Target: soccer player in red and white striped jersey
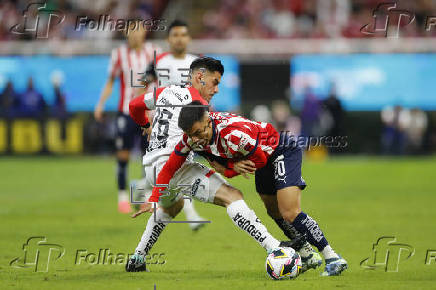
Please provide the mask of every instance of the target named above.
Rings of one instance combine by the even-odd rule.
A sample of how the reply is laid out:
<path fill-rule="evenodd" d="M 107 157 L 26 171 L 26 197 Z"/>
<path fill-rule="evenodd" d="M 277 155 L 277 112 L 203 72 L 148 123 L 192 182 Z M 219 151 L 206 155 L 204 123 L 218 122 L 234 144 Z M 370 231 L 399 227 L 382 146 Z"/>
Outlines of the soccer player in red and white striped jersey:
<path fill-rule="evenodd" d="M 135 88 L 131 85 L 140 85 L 135 82 L 138 77 L 154 59 L 154 53 L 161 53 L 161 49 L 152 43 L 145 41 L 147 31 L 139 25 L 139 29 L 129 31 L 127 38 L 127 44 L 121 46 L 112 51 L 110 60 L 108 78 L 94 112 L 95 119 L 98 121 L 103 121 L 104 104 L 111 95 L 114 82 L 117 78 L 120 80 L 120 96 L 118 106 L 118 113 L 116 121 L 117 136 L 115 141 L 117 162 L 118 203 L 118 210 L 123 213 L 127 213 L 131 210 L 126 189 L 127 185 L 127 168 L 130 152 L 134 145 L 135 138 L 141 136 L 141 131 L 138 125 L 137 126 L 129 116 L 129 102 L 135 97 Z M 142 142 L 146 144 L 146 139 L 142 138 Z"/>
<path fill-rule="evenodd" d="M 183 164 L 191 151 L 202 151 L 207 153 L 207 156 L 217 156 L 226 161 L 226 169 L 221 173 L 229 178 L 239 175 L 239 172 L 234 170 L 234 162 L 245 158 L 254 162 L 256 168 L 260 168 L 264 167 L 278 145 L 279 138 L 279 134 L 271 124 L 262 122 L 256 122 L 230 113 L 216 112 L 208 112 L 207 122 L 203 123 L 198 123 L 198 127 L 192 127 L 189 137 L 186 131 L 181 141 L 176 146 L 172 154 L 163 168 L 157 179 L 156 184 L 168 184 L 174 174 Z M 154 187 L 153 194 L 149 201 L 153 202 L 157 202 L 159 197 L 158 190 L 164 188 Z M 182 115 L 179 120 L 179 125 L 183 122 Z"/>
<path fill-rule="evenodd" d="M 262 122 L 255 122 L 233 114 L 216 112 L 209 113 L 205 107 L 193 106 L 198 104 L 194 102 L 189 106 L 182 108 L 179 116 L 178 125 L 184 132 L 183 138 L 176 146 L 170 157 L 159 173 L 149 201 L 158 202 L 162 191 L 166 191 L 167 186 L 175 174 L 184 164 L 187 157 L 191 151 L 204 151 L 221 159 L 222 164 L 211 162 L 212 166 L 220 173 L 230 178 L 243 173 L 255 173 L 256 190 L 260 194 L 269 214 L 289 237 L 289 228 L 298 232 L 301 237 L 307 237 L 307 241 L 314 246 L 324 255 L 326 266 L 322 276 L 333 276 L 338 275 L 348 267 L 347 262 L 336 253 L 329 244 L 324 234 L 315 220 L 301 210 L 301 191 L 307 186 L 301 175 L 302 151 L 297 145 L 295 141 L 285 134 L 279 134 L 271 124 Z M 303 250 L 302 259 L 307 265 L 306 269 L 318 267 L 323 260 L 308 245 L 307 250 L 300 248 L 296 250 Z"/>

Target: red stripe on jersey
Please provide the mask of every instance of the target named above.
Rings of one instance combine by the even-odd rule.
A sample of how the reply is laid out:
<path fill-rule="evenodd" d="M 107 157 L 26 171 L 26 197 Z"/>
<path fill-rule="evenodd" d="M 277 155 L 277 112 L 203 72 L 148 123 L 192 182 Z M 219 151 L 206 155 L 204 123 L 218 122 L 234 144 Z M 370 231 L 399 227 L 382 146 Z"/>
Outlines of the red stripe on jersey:
<path fill-rule="evenodd" d="M 118 106 L 118 110 L 119 112 L 123 112 L 123 106 L 125 98 L 125 84 L 126 86 L 124 79 L 124 73 L 125 72 L 121 71 L 120 76 L 120 88 L 121 92 Z"/>
<path fill-rule="evenodd" d="M 210 171 L 206 174 L 204 175 L 208 178 L 216 172 L 213 170 L 208 170 Z"/>
<path fill-rule="evenodd" d="M 122 112 L 123 107 L 123 103 L 125 95 L 125 91 L 124 74 L 121 65 L 121 47 L 117 48 L 117 67 L 119 68 L 120 72 L 119 71 L 120 83 L 120 97 L 118 105 L 118 111 Z"/>
<path fill-rule="evenodd" d="M 162 53 L 156 56 L 156 66 L 157 64 L 161 59 L 170 54 L 169 52 L 165 52 L 163 53 Z"/>
<path fill-rule="evenodd" d="M 121 71 L 120 48 L 116 49 L 116 61 L 114 65 L 113 63 L 112 69 L 110 73 L 110 75 L 112 78 L 116 77 L 115 71 L 116 73 L 116 71 L 120 72 Z"/>
<path fill-rule="evenodd" d="M 132 69 L 131 60 L 130 55 L 131 57 L 130 50 L 131 50 L 128 46 L 127 48 L 127 52 L 128 68 L 131 69 Z"/>
<path fill-rule="evenodd" d="M 161 87 L 156 89 L 155 97 L 156 101 L 157 99 L 162 92 L 166 87 Z"/>
<path fill-rule="evenodd" d="M 221 157 L 226 158 L 227 158 L 227 155 L 224 153 L 222 152 L 225 152 L 225 149 L 222 144 L 221 139 L 222 138 L 218 138 L 217 141 L 217 150 Z"/>
<path fill-rule="evenodd" d="M 199 101 L 204 105 L 208 105 L 207 101 L 202 97 L 198 91 L 198 90 L 193 87 L 188 87 L 188 89 L 191 95 L 192 99 L 192 101 Z"/>

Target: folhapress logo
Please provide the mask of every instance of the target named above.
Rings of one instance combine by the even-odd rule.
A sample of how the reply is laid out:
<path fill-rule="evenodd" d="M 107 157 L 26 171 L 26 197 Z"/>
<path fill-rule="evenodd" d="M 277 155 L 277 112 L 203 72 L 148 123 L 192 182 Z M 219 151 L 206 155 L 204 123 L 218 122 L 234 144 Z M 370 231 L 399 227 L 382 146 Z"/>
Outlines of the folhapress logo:
<path fill-rule="evenodd" d="M 395 237 L 391 236 L 385 236 L 378 238 L 377 242 L 373 244 L 372 255 L 360 262 L 361 267 L 368 269 L 384 268 L 386 272 L 398 272 L 400 262 L 404 261 L 412 257 L 415 253 L 415 249 L 411 246 L 407 244 L 398 243 Z"/>
<path fill-rule="evenodd" d="M 407 26 L 411 24 L 415 21 L 416 17 L 415 13 L 411 11 L 403 9 L 397 9 L 397 2 L 387 2 L 385 3 L 380 3 L 374 11 L 372 15 L 374 19 L 372 24 L 370 23 L 365 25 L 360 29 L 361 33 L 371 36 L 381 36 L 394 38 L 398 38 L 400 34 L 400 29 Z M 432 16 L 428 15 L 430 16 L 426 16 L 425 27 L 424 27 L 426 32 L 429 32 L 436 27 L 436 16 Z"/>
<path fill-rule="evenodd" d="M 15 258 L 10 262 L 10 266 L 16 268 L 33 268 L 35 272 L 47 272 L 49 268 L 50 263 L 60 259 L 65 254 L 65 249 L 60 245 L 47 243 L 46 237 L 39 236 L 41 237 L 30 237 L 27 242 L 23 244 L 23 256 Z"/>
<path fill-rule="evenodd" d="M 47 3 L 30 3 L 27 7 L 23 12 L 22 22 L 17 24 L 10 28 L 10 33 L 21 35 L 25 34 L 30 35 L 37 39 L 47 39 L 49 35 L 50 28 L 55 25 L 62 23 L 65 19 L 65 14 L 58 10 L 50 9 L 47 7 Z"/>

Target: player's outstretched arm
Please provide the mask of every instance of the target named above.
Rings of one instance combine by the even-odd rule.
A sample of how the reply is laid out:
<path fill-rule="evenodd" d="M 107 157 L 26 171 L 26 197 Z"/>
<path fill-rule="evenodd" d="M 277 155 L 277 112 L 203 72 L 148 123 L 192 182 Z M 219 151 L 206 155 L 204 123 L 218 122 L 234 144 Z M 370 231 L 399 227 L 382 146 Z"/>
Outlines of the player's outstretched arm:
<path fill-rule="evenodd" d="M 111 95 L 114 81 L 114 77 L 109 77 L 109 78 L 105 85 L 99 100 L 94 111 L 94 116 L 97 121 L 102 121 L 103 117 L 104 106 L 107 100 L 110 96 Z"/>

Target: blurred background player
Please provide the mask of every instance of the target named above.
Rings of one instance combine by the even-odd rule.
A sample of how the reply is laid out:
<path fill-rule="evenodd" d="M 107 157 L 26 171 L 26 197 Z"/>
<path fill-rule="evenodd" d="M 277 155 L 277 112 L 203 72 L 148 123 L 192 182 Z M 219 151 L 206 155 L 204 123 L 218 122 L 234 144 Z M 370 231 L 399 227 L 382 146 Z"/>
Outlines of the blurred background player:
<path fill-rule="evenodd" d="M 191 40 L 187 23 L 181 20 L 174 20 L 169 26 L 167 40 L 169 47 L 169 52 L 164 52 L 156 56 L 156 63 L 152 63 L 147 70 L 146 74 L 147 84 L 156 81 L 159 88 L 173 85 L 183 86 L 189 83 L 189 69 L 192 62 L 197 56 L 187 53 L 187 48 Z M 191 221 L 197 221 L 206 220 L 198 214 L 193 205 L 193 200 L 185 199 L 185 201 L 183 209 L 186 216 L 186 220 Z M 145 188 L 145 177 L 143 180 L 132 182 L 131 187 L 134 188 Z M 204 223 L 190 223 L 189 225 L 192 230 L 196 231 L 206 224 Z M 144 92 L 147 90 L 145 87 Z"/>
<path fill-rule="evenodd" d="M 167 40 L 169 47 L 169 51 L 157 55 L 155 64 L 154 62 L 147 70 L 146 75 L 148 80 L 157 80 L 159 87 L 174 85 L 178 85 L 180 86 L 188 84 L 189 80 L 189 67 L 193 60 L 197 58 L 197 56 L 187 53 L 187 48 L 191 40 L 187 23 L 181 20 L 174 20 L 169 26 Z"/>
<path fill-rule="evenodd" d="M 135 89 L 132 85 L 137 85 L 134 80 L 138 78 L 137 76 L 153 61 L 154 52 L 161 53 L 160 48 L 148 42 L 144 42 L 147 32 L 140 24 L 134 29 L 127 30 L 127 44 L 121 46 L 112 51 L 109 67 L 109 73 L 108 78 L 94 112 L 94 116 L 97 121 L 103 121 L 104 104 L 111 95 L 114 82 L 118 77 L 120 81 L 120 97 L 118 107 L 118 114 L 116 120 L 116 138 L 115 142 L 117 162 L 118 205 L 119 212 L 124 213 L 128 213 L 131 211 L 128 194 L 126 190 L 127 178 L 127 167 L 129 159 L 130 151 L 133 147 L 135 138 L 140 135 L 140 129 L 129 116 L 129 101 L 134 98 L 135 93 Z M 140 147 L 144 150 L 146 147 L 146 136 L 141 140 L 144 144 Z"/>

